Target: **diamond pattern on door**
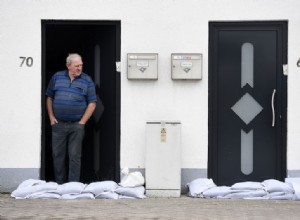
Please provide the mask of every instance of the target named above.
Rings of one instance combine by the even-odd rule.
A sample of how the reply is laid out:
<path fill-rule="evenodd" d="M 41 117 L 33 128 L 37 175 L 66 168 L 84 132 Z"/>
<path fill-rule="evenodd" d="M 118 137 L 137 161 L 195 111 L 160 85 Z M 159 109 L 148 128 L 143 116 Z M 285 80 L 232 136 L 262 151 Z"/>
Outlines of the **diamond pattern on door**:
<path fill-rule="evenodd" d="M 263 109 L 261 105 L 248 93 L 247 93 L 236 103 L 231 108 L 241 119 L 245 123 L 248 125 Z"/>

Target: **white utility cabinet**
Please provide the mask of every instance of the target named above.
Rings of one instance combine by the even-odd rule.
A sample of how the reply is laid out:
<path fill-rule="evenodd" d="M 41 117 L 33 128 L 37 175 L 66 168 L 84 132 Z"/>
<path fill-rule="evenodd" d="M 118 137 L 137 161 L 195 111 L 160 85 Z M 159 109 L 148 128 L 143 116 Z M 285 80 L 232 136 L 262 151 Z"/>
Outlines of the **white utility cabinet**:
<path fill-rule="evenodd" d="M 181 123 L 178 121 L 148 121 L 146 125 L 146 148 L 145 167 L 146 189 L 146 195 L 150 197 L 180 197 L 181 191 Z"/>

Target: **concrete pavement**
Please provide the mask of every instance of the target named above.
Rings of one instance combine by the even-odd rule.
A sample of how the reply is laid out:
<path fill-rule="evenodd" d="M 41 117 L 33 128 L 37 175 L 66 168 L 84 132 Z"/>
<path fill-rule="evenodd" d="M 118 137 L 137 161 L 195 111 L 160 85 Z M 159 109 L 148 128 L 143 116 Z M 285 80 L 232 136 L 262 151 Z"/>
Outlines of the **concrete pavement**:
<path fill-rule="evenodd" d="M 108 219 L 112 220 L 119 219 L 153 219 L 157 220 L 162 219 L 199 219 L 203 220 L 207 219 L 212 220 L 216 219 L 220 220 L 235 219 L 240 219 L 244 220 L 253 219 L 270 219 L 274 220 L 279 219 L 297 220 L 300 219 L 300 201 L 291 201 L 251 200 L 238 200 L 208 199 L 192 198 L 184 196 L 177 198 L 149 198 L 138 200 L 133 200 L 129 199 L 125 200 L 43 200 L 39 199 L 33 200 L 28 199 L 24 200 L 18 200 L 11 198 L 9 194 L 0 194 L 0 220 L 13 219 Z"/>

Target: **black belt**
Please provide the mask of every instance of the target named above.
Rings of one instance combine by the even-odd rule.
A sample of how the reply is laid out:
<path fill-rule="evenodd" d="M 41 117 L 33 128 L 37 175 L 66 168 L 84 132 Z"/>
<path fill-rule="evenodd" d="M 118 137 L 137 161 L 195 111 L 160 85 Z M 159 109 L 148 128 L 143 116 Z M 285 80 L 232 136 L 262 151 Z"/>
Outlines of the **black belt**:
<path fill-rule="evenodd" d="M 59 123 L 75 123 L 81 121 L 79 120 L 58 120 Z"/>

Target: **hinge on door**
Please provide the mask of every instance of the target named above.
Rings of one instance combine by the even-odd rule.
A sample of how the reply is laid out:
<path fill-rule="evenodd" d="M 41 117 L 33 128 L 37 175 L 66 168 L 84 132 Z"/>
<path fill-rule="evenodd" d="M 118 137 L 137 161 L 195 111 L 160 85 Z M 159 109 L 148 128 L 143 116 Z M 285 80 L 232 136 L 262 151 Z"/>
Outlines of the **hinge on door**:
<path fill-rule="evenodd" d="M 116 70 L 117 72 L 121 72 L 121 62 L 119 61 L 117 62 L 116 63 Z"/>
<path fill-rule="evenodd" d="M 288 76 L 288 64 L 283 64 L 283 75 Z"/>

